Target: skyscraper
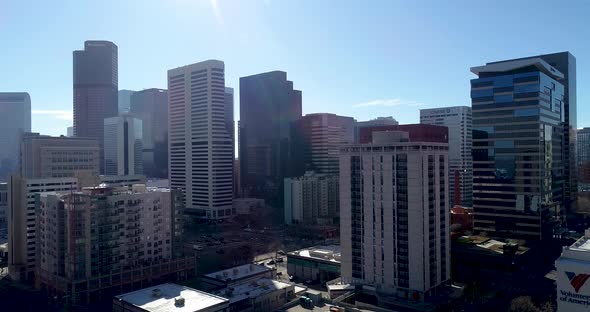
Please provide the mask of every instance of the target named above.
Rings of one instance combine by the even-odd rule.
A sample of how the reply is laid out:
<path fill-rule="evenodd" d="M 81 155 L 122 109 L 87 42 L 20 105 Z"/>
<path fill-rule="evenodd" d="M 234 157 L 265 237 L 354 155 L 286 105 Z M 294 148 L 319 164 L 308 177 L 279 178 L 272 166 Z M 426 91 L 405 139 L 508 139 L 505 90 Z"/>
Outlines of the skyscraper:
<path fill-rule="evenodd" d="M 213 219 L 227 218 L 232 215 L 233 187 L 233 135 L 228 127 L 226 94 L 223 61 L 209 60 L 202 62 L 168 70 L 169 110 L 169 168 L 170 184 L 172 188 L 183 190 L 188 214 L 192 214 L 202 218 Z"/>
<path fill-rule="evenodd" d="M 135 91 L 131 90 L 119 90 L 118 93 L 118 113 L 121 114 L 127 113 L 130 111 L 131 103 L 131 99 Z"/>
<path fill-rule="evenodd" d="M 278 71 L 264 73 L 240 78 L 240 136 L 239 153 L 242 183 L 242 187 L 247 195 L 265 197 L 272 206 L 279 207 L 283 204 L 282 192 L 283 178 L 290 176 L 300 176 L 303 172 L 292 172 L 291 168 L 302 168 L 294 164 L 301 159 L 293 159 L 290 147 L 291 123 L 302 116 L 302 98 L 301 91 L 293 89 L 293 82 L 288 80 L 286 72 Z"/>
<path fill-rule="evenodd" d="M 8 272 L 13 280 L 33 281 L 36 268 L 36 245 L 37 241 L 36 220 L 36 204 L 35 197 L 37 193 L 63 191 L 76 191 L 78 186 L 77 179 L 73 177 L 59 178 L 25 179 L 15 175 L 12 175 L 8 184 L 8 208 L 7 212 L 8 230 L 8 245 L 9 249 Z"/>
<path fill-rule="evenodd" d="M 73 96 L 74 118 L 74 136 L 98 139 L 102 151 L 103 145 L 103 122 L 105 118 L 117 116 L 118 112 L 118 57 L 117 46 L 111 42 L 105 41 L 86 41 L 83 50 L 73 52 Z M 101 160 L 101 172 L 104 172 L 103 164 Z"/>
<path fill-rule="evenodd" d="M 474 230 L 500 236 L 536 239 L 551 238 L 553 227 L 563 220 L 568 176 L 566 165 L 570 153 L 562 149 L 570 149 L 564 137 L 568 108 L 565 102 L 564 74 L 541 57 L 537 57 L 490 63 L 470 70 L 479 77 L 471 80 L 471 90 L 473 121 L 473 188 Z"/>
<path fill-rule="evenodd" d="M 580 187 L 587 189 L 590 184 L 590 128 L 586 127 L 577 131 L 577 138 L 576 142 L 577 150 L 577 164 L 579 180 Z"/>
<path fill-rule="evenodd" d="M 294 156 L 302 159 L 306 170 L 311 170 L 321 174 L 338 174 L 339 162 L 339 151 L 342 145 L 354 143 L 354 132 L 355 120 L 351 117 L 339 116 L 334 114 L 322 113 L 308 114 L 294 122 L 292 130 L 293 152 Z"/>
<path fill-rule="evenodd" d="M 168 91 L 164 89 L 158 89 L 153 88 L 135 92 L 131 95 L 131 101 L 130 114 L 142 121 L 143 129 L 143 171 L 146 176 L 154 178 L 160 178 L 164 179 L 168 178 Z"/>
<path fill-rule="evenodd" d="M 565 180 L 564 181 L 564 202 L 567 212 L 571 207 L 572 202 L 577 199 L 577 180 L 578 176 L 576 171 L 576 147 L 577 111 L 577 97 L 576 58 L 568 51 L 528 57 L 513 60 L 515 61 L 528 60 L 539 57 L 564 75 L 559 81 L 564 87 L 563 110 L 564 120 L 562 129 L 563 131 L 564 148 L 562 149 Z M 493 62 L 488 64 L 502 63 L 507 61 Z"/>
<path fill-rule="evenodd" d="M 182 247 L 182 217 L 181 192 L 176 190 L 148 188 L 141 184 L 125 188 L 115 188 L 100 186 L 86 188 L 82 191 L 45 193 L 36 195 L 37 209 L 39 213 L 37 217 L 38 256 L 36 282 L 51 293 L 68 296 L 71 303 L 87 303 L 100 297 L 100 293 L 117 293 L 126 288 L 140 287 L 141 283 L 159 279 L 188 276 L 194 269 L 194 257 L 184 258 Z"/>
<path fill-rule="evenodd" d="M 405 131 L 387 130 L 388 126 L 374 127 L 369 144 L 348 145 L 340 151 L 340 203 L 341 277 L 343 282 L 374 287 L 378 296 L 388 297 L 392 295 L 421 301 L 436 293 L 437 289 L 450 281 L 450 247 L 448 191 L 448 146 L 445 127 L 422 125 L 415 125 L 407 131 L 434 132 L 429 136 L 415 136 Z M 421 137 L 416 142 L 412 137 Z"/>
<path fill-rule="evenodd" d="M 472 185 L 473 173 L 472 148 L 472 120 L 471 107 L 465 106 L 450 107 L 427 109 L 420 109 L 420 123 L 444 126 L 448 127 L 449 141 L 449 175 L 450 179 L 449 188 L 449 196 L 451 208 L 455 205 L 460 205 L 468 207 L 472 207 L 472 195 L 473 189 Z M 457 190 L 461 202 L 455 202 L 455 183 L 459 187 Z M 457 175 L 459 181 L 455 181 Z"/>
<path fill-rule="evenodd" d="M 91 175 L 99 175 L 99 168 L 100 154 L 98 140 L 89 138 L 70 137 L 54 137 L 43 135 L 36 133 L 26 133 L 24 136 L 20 145 L 21 150 L 20 155 L 20 175 L 24 178 L 48 178 L 73 177 L 78 173 L 85 172 Z"/>
<path fill-rule="evenodd" d="M 314 224 L 332 224 L 339 214 L 338 197 L 338 175 L 317 174 L 310 170 L 303 176 L 295 178 L 286 178 L 284 183 L 285 193 L 285 201 L 284 205 L 285 213 L 285 224 L 297 223 Z"/>
<path fill-rule="evenodd" d="M 143 130 L 142 121 L 127 114 L 120 116 L 108 118 L 104 119 L 104 171 L 105 175 L 130 175 L 143 174 L 143 138 L 142 140 Z"/>
<path fill-rule="evenodd" d="M 31 101 L 28 93 L 10 93 L 0 92 L 0 182 L 8 180 L 8 175 L 18 170 L 19 146 L 20 139 L 23 133 L 31 131 Z"/>

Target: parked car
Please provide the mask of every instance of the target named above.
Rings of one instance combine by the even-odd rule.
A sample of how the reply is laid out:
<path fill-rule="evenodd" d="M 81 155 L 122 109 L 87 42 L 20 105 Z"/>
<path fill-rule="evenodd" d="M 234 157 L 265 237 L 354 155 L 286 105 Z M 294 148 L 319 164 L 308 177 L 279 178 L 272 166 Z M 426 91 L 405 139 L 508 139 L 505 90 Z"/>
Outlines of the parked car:
<path fill-rule="evenodd" d="M 284 258 L 282 257 L 280 257 L 275 260 L 277 261 L 275 262 L 280 263 L 284 262 Z"/>
<path fill-rule="evenodd" d="M 203 249 L 204 248 L 200 245 L 193 245 L 193 249 L 198 251 L 202 251 Z"/>
<path fill-rule="evenodd" d="M 276 252 L 278 253 L 276 254 L 283 255 L 283 256 L 287 254 L 282 250 L 280 250 Z"/>
<path fill-rule="evenodd" d="M 275 261 L 273 260 L 268 261 L 266 264 L 269 265 L 274 265 L 275 263 Z"/>

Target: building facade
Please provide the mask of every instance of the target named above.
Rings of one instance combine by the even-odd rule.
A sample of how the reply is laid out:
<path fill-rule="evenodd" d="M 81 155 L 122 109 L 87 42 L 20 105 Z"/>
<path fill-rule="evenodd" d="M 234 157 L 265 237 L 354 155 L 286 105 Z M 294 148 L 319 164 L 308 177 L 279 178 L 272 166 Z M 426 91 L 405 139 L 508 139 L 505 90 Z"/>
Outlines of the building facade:
<path fill-rule="evenodd" d="M 19 152 L 19 145 L 20 139 L 24 133 L 31 131 L 31 101 L 28 93 L 12 93 L 0 92 L 0 181 L 7 181 L 11 173 L 18 172 Z"/>
<path fill-rule="evenodd" d="M 0 228 L 2 228 L 6 229 L 7 223 L 6 214 L 8 207 L 8 184 L 6 183 L 0 183 Z"/>
<path fill-rule="evenodd" d="M 564 203 L 566 211 L 570 211 L 572 203 L 577 199 L 577 184 L 576 155 L 577 104 L 576 58 L 570 53 L 566 51 L 556 53 L 527 57 L 514 60 L 515 61 L 523 61 L 540 58 L 558 71 L 564 76 L 559 79 L 559 83 L 563 85 L 563 92 L 562 109 L 564 120 L 562 129 L 563 133 L 564 148 L 562 148 L 564 172 Z M 504 61 L 493 62 L 488 64 L 504 63 Z"/>
<path fill-rule="evenodd" d="M 141 120 L 125 113 L 124 115 L 104 119 L 104 171 L 105 175 L 130 175 L 143 174 L 143 124 Z"/>
<path fill-rule="evenodd" d="M 103 143 L 103 119 L 118 116 L 118 48 L 114 43 L 107 41 L 85 41 L 83 50 L 73 51 L 73 101 L 74 133 L 75 137 L 85 137 L 98 139 L 102 151 Z M 99 164 L 103 173 L 103 160 Z"/>
<path fill-rule="evenodd" d="M 294 145 L 293 150 L 294 157 L 303 159 L 303 164 L 306 170 L 314 171 L 321 174 L 329 174 L 338 175 L 339 161 L 339 150 L 342 145 L 354 143 L 354 138 L 355 120 L 351 117 L 339 116 L 334 114 L 322 113 L 316 114 L 307 114 L 300 119 L 294 122 L 292 129 L 293 131 L 292 140 Z"/>
<path fill-rule="evenodd" d="M 561 255 L 555 262 L 556 271 L 557 311 L 585 311 L 590 303 L 590 283 L 587 282 L 590 277 L 588 273 L 590 270 L 590 230 L 586 230 L 585 235 L 570 246 L 564 247 Z"/>
<path fill-rule="evenodd" d="M 13 280 L 27 281 L 32 282 L 34 279 L 36 267 L 37 248 L 36 241 L 38 234 L 36 228 L 36 194 L 44 192 L 72 191 L 76 191 L 78 187 L 77 179 L 72 177 L 32 179 L 26 179 L 15 176 L 11 176 L 8 186 L 8 211 L 7 209 L 9 251 L 8 268 L 9 274 Z"/>
<path fill-rule="evenodd" d="M 365 121 L 357 121 L 355 124 L 355 131 L 354 129 L 355 137 L 355 143 L 360 143 L 360 139 L 359 137 L 361 129 L 366 127 L 383 126 L 392 126 L 399 125 L 399 122 L 391 116 L 387 116 L 389 117 L 378 117 L 374 119 Z"/>
<path fill-rule="evenodd" d="M 586 127 L 577 131 L 576 149 L 577 151 L 577 164 L 579 180 L 580 188 L 587 191 L 590 185 L 590 128 Z"/>
<path fill-rule="evenodd" d="M 541 58 L 537 57 L 491 63 L 470 70 L 479 77 L 471 80 L 471 90 L 473 121 L 473 187 L 474 231 L 505 237 L 539 239 L 551 237 L 553 229 L 563 220 L 567 185 L 566 154 L 562 149 L 568 147 L 564 137 L 565 116 L 567 112 L 564 101 L 564 74 Z"/>
<path fill-rule="evenodd" d="M 25 178 L 49 178 L 74 177 L 76 173 L 83 172 L 87 172 L 92 175 L 99 175 L 99 169 L 100 153 L 98 140 L 90 138 L 71 137 L 55 137 L 43 135 L 36 133 L 26 133 L 20 144 L 20 175 Z"/>
<path fill-rule="evenodd" d="M 99 297 L 101 292 L 107 288 L 114 287 L 120 291 L 121 285 L 132 283 L 132 279 L 125 280 L 123 272 L 137 270 L 141 280 L 157 279 L 165 275 L 185 275 L 186 264 L 175 261 L 183 259 L 182 242 L 182 192 L 167 189 L 147 188 L 139 183 L 128 188 L 97 187 L 85 188 L 81 191 L 44 193 L 37 195 L 37 223 L 38 240 L 37 285 L 48 290 L 50 294 L 71 296 L 73 302 L 90 302 Z M 161 266 L 159 271 L 152 271 L 153 266 Z"/>
<path fill-rule="evenodd" d="M 316 246 L 294 251 L 287 253 L 287 271 L 289 275 L 305 281 L 309 280 L 322 283 L 333 280 L 340 277 L 341 256 L 340 247 L 335 245 L 330 245 L 326 246 Z"/>
<path fill-rule="evenodd" d="M 131 98 L 135 92 L 136 91 L 130 90 L 119 90 L 118 93 L 118 113 L 121 114 L 129 113 L 131 105 Z"/>
<path fill-rule="evenodd" d="M 299 176 L 303 174 L 302 166 L 298 164 L 302 159 L 293 159 L 291 149 L 291 123 L 302 117 L 302 92 L 293 88 L 293 82 L 288 80 L 285 72 L 275 71 L 240 78 L 240 113 L 239 134 L 240 138 L 239 153 L 241 176 L 242 181 L 241 186 L 244 191 L 244 196 L 265 198 L 272 207 L 280 207 L 283 203 L 283 184 L 284 178 L 292 176 Z M 299 172 L 293 172 L 294 168 Z"/>
<path fill-rule="evenodd" d="M 143 172 L 147 177 L 164 179 L 168 179 L 168 91 L 164 89 L 158 89 L 153 88 L 134 92 L 131 96 L 130 114 L 142 121 L 143 135 L 142 133 L 143 151 Z"/>
<path fill-rule="evenodd" d="M 341 150 L 340 167 L 340 201 L 341 279 L 347 283 L 373 286 L 378 294 L 423 300 L 427 298 L 450 280 L 450 255 L 448 185 L 448 142 L 411 141 L 412 135 L 402 131 L 374 130 L 372 143 L 347 146 Z M 426 132 L 429 128 L 437 132 L 447 132 L 446 128 L 423 125 Z"/>
<path fill-rule="evenodd" d="M 299 223 L 312 224 L 331 224 L 336 222 L 339 214 L 338 207 L 338 189 L 339 177 L 336 175 L 317 174 L 312 171 L 308 171 L 304 176 L 293 178 L 286 178 L 284 182 L 284 222 L 287 224 Z"/>
<path fill-rule="evenodd" d="M 451 208 L 456 205 L 468 207 L 472 207 L 473 179 L 472 136 L 472 116 L 471 107 L 466 106 L 420 109 L 420 123 L 444 126 L 448 127 L 449 143 L 449 175 L 450 179 L 449 188 L 449 196 Z M 458 195 L 460 200 L 456 203 L 455 199 Z M 458 186 L 457 195 L 455 191 L 456 185 Z"/>
<path fill-rule="evenodd" d="M 170 184 L 172 188 L 181 189 L 184 193 L 188 213 L 201 218 L 218 219 L 230 217 L 233 213 L 233 137 L 232 128 L 228 130 L 228 125 L 224 71 L 224 63 L 216 60 L 209 60 L 203 62 L 168 70 L 169 110 L 169 148 L 170 152 L 169 165 Z"/>

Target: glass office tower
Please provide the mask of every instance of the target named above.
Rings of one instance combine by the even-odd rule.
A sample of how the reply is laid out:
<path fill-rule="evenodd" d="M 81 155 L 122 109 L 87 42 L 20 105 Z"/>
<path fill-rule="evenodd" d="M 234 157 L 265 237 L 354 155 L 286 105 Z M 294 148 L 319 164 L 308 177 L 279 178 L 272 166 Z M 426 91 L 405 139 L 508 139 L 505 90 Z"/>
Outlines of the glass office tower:
<path fill-rule="evenodd" d="M 535 239 L 549 238 L 554 228 L 563 219 L 565 184 L 564 134 L 565 118 L 563 74 L 541 57 L 491 63 L 470 69 L 479 78 L 471 80 L 471 90 L 473 121 L 473 204 L 475 215 L 474 230 L 496 236 Z"/>

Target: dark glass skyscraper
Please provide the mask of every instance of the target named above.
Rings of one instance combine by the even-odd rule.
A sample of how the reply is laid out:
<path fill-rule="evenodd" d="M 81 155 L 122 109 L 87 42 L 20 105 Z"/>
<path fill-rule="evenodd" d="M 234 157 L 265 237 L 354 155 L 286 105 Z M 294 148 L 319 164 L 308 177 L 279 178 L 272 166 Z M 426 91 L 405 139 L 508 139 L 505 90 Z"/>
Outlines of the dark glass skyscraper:
<path fill-rule="evenodd" d="M 19 161 L 19 153 L 20 139 L 25 132 L 31 132 L 31 100 L 29 94 L 24 92 L 0 92 L 0 182 L 7 181 L 10 174 L 18 171 Z"/>
<path fill-rule="evenodd" d="M 299 159 L 293 159 L 290 149 L 291 123 L 302 117 L 302 102 L 301 91 L 293 89 L 293 82 L 288 80 L 286 72 L 274 71 L 240 78 L 240 136 L 239 153 L 242 183 L 242 187 L 246 195 L 253 196 L 263 196 L 273 205 L 282 206 L 282 185 L 285 177 L 303 174 L 300 172 L 292 172 L 291 168 L 299 168 L 303 166 L 294 166 L 294 161 L 303 161 Z"/>
<path fill-rule="evenodd" d="M 80 137 L 98 138 L 102 152 L 103 145 L 103 122 L 105 118 L 117 116 L 118 112 L 118 48 L 114 43 L 107 41 L 86 41 L 83 50 L 73 52 L 73 96 L 74 118 L 74 135 Z M 101 159 L 101 173 L 104 169 L 103 163 Z"/>
<path fill-rule="evenodd" d="M 566 51 L 562 52 L 529 57 L 515 60 L 523 60 L 535 58 L 540 58 L 563 74 L 565 76 L 559 81 L 564 87 L 564 97 L 563 101 L 564 109 L 564 116 L 565 120 L 563 129 L 564 133 L 564 168 L 566 177 L 564 183 L 564 203 L 567 211 L 569 211 L 572 203 L 576 200 L 577 196 L 578 182 L 578 176 L 576 168 L 576 139 L 577 119 L 576 58 L 570 53 Z M 499 62 L 493 62 L 492 64 Z"/>
<path fill-rule="evenodd" d="M 577 138 L 576 142 L 577 148 L 577 165 L 579 181 L 580 188 L 585 191 L 589 190 L 590 184 L 590 128 L 587 127 L 582 129 L 578 129 L 577 134 Z"/>
<path fill-rule="evenodd" d="M 164 89 L 158 89 L 152 88 L 135 92 L 131 95 L 130 114 L 142 120 L 143 128 L 143 168 L 144 174 L 148 177 L 166 179 L 168 178 L 168 91 Z"/>
<path fill-rule="evenodd" d="M 566 106 L 565 74 L 540 57 L 490 63 L 470 70 L 480 78 L 471 80 L 471 90 L 473 121 L 473 204 L 475 215 L 474 230 L 495 235 L 517 238 L 541 239 L 550 237 L 555 226 L 564 219 L 566 190 L 569 177 L 566 168 L 569 156 L 568 143 L 565 138 L 566 116 L 570 107 Z"/>

